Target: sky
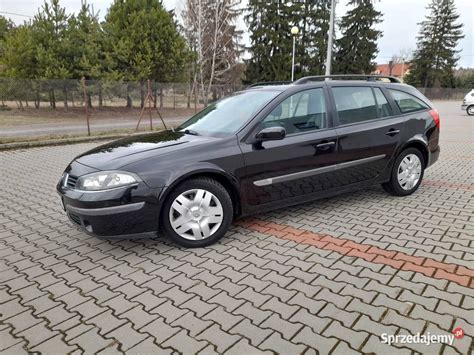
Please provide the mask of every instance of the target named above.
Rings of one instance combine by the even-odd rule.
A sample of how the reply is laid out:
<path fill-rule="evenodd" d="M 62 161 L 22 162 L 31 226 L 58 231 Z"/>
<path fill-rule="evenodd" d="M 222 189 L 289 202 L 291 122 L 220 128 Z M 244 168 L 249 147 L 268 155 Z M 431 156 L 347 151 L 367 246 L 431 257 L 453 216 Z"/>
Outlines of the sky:
<path fill-rule="evenodd" d="M 383 36 L 378 42 L 379 52 L 376 61 L 380 63 L 387 63 L 393 55 L 398 55 L 401 51 L 408 52 L 416 50 L 416 39 L 419 29 L 418 23 L 422 21 L 427 13 L 426 7 L 430 0 L 375 0 L 375 7 L 383 13 L 383 21 L 377 28 L 383 32 Z M 461 40 L 458 46 L 460 59 L 457 66 L 474 68 L 474 0 L 455 0 L 457 10 L 460 15 L 459 21 L 463 23 L 465 38 Z M 13 13 L 32 17 L 37 11 L 38 7 L 43 4 L 43 0 L 0 0 L 0 14 L 10 18 L 18 25 L 29 17 L 5 14 L 4 12 Z M 94 10 L 103 18 L 113 0 L 87 1 L 94 6 Z M 61 5 L 65 7 L 68 12 L 77 12 L 80 7 L 80 0 L 60 0 Z M 163 0 L 166 9 L 175 9 L 176 13 L 180 13 L 185 0 Z M 346 0 L 337 0 L 336 15 L 339 19 L 347 11 Z M 244 46 L 249 44 L 247 32 L 243 37 Z M 242 19 L 238 24 L 245 32 L 246 28 Z M 243 0 L 243 5 L 248 1 Z"/>

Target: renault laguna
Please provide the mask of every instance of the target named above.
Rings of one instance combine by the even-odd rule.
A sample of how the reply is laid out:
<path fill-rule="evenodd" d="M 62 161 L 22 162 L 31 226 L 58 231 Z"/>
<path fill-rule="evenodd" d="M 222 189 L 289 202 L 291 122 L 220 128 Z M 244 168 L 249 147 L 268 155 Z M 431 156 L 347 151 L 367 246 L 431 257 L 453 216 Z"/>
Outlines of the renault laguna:
<path fill-rule="evenodd" d="M 180 245 L 187 247 L 204 247 L 222 238 L 235 218 L 331 196 L 379 184 L 391 195 L 406 196 L 415 192 L 422 182 L 424 171 L 439 158 L 440 117 L 430 101 L 414 88 L 400 83 L 393 77 L 367 76 L 306 77 L 289 84 L 277 85 L 266 83 L 253 86 L 210 105 L 175 129 L 130 137 L 97 147 L 75 158 L 67 167 L 57 186 L 65 210 L 70 220 L 89 234 L 104 237 L 141 237 L 152 234 L 164 234 Z"/>

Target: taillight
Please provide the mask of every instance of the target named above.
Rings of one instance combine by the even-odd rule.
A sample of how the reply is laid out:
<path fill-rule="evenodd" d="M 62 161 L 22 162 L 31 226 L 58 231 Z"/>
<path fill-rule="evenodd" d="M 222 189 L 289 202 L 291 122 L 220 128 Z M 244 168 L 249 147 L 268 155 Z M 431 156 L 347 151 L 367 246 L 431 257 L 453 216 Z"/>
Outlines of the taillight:
<path fill-rule="evenodd" d="M 433 109 L 429 111 L 429 112 L 433 119 L 438 129 L 440 128 L 440 117 L 438 111 L 434 109 Z"/>

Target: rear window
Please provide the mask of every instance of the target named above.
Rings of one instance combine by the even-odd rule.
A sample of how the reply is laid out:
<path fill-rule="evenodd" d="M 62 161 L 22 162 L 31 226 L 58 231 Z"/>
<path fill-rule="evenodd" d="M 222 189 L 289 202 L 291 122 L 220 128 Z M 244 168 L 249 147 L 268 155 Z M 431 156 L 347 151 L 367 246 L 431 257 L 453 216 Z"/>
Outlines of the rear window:
<path fill-rule="evenodd" d="M 380 88 L 374 88 L 374 92 L 377 103 L 378 116 L 383 118 L 384 117 L 388 117 L 392 115 L 392 111 L 390 106 L 385 96 L 381 90 Z"/>
<path fill-rule="evenodd" d="M 399 91 L 400 90 L 389 89 L 390 93 L 397 104 L 399 108 L 402 113 L 406 113 L 418 111 L 427 109 L 430 107 L 426 103 L 414 96 L 405 92 Z"/>
<path fill-rule="evenodd" d="M 339 118 L 339 124 L 342 125 L 376 119 L 378 108 L 376 104 L 372 90 L 370 87 L 332 87 L 333 94 Z"/>

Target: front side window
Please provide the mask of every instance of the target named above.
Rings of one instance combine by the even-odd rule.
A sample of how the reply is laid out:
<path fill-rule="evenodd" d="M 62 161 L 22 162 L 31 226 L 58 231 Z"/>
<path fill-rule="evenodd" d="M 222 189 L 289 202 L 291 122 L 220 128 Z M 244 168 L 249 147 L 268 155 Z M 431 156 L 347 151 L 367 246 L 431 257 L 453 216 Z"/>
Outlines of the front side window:
<path fill-rule="evenodd" d="M 339 124 L 343 125 L 361 122 L 378 118 L 377 111 L 378 110 L 372 90 L 370 87 L 334 87 L 332 89 L 339 119 Z"/>
<path fill-rule="evenodd" d="M 397 90 L 389 89 L 390 93 L 397 104 L 399 108 L 402 113 L 406 113 L 424 110 L 430 108 L 423 101 L 414 96 L 402 91 Z"/>
<path fill-rule="evenodd" d="M 321 129 L 328 127 L 327 117 L 324 93 L 322 88 L 316 88 L 299 92 L 287 98 L 279 104 L 273 110 L 263 121 L 263 127 L 269 127 L 280 126 L 285 128 L 287 135 Z"/>
<path fill-rule="evenodd" d="M 235 133 L 264 106 L 279 94 L 281 91 L 263 90 L 250 90 L 230 96 L 210 105 L 195 115 L 178 127 L 178 130 L 191 130 L 201 135 L 227 135 Z"/>

